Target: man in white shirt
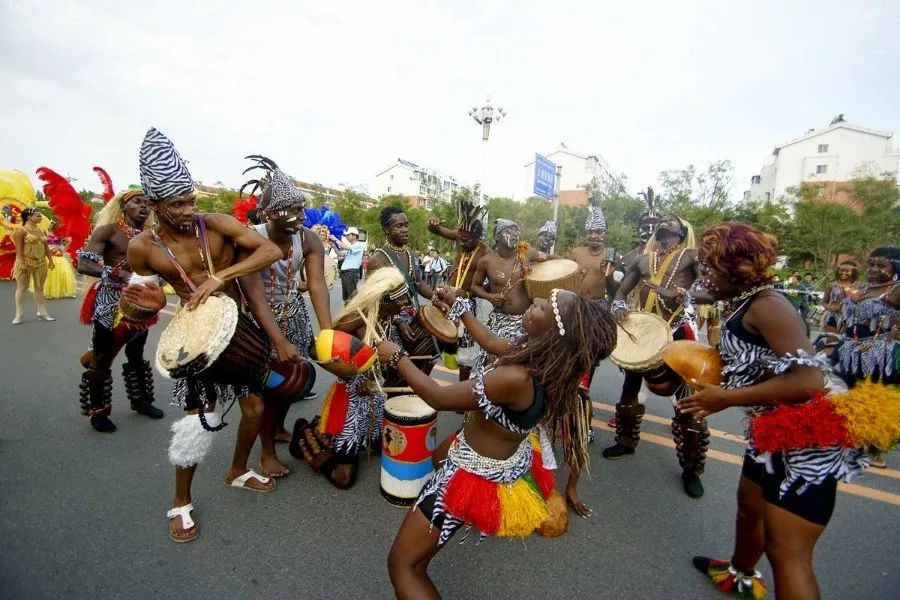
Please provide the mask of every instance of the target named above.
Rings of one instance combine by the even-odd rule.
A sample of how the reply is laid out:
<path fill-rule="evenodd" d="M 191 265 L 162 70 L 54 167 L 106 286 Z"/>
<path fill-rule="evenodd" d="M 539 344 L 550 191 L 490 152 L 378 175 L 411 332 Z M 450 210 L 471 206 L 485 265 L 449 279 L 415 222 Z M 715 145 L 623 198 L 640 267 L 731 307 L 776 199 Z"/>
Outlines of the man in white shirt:
<path fill-rule="evenodd" d="M 433 248 L 429 250 L 430 260 L 426 267 L 427 280 L 433 289 L 442 281 L 445 272 L 449 265 L 449 264 L 446 260 L 442 258 L 436 249 Z"/>
<path fill-rule="evenodd" d="M 346 231 L 344 238 L 340 240 L 334 238 L 337 244 L 346 252 L 342 263 L 340 272 L 342 288 L 342 299 L 345 302 L 354 295 L 361 276 L 362 260 L 365 249 L 365 244 L 359 241 L 359 232 L 357 228 L 353 227 L 349 227 Z"/>

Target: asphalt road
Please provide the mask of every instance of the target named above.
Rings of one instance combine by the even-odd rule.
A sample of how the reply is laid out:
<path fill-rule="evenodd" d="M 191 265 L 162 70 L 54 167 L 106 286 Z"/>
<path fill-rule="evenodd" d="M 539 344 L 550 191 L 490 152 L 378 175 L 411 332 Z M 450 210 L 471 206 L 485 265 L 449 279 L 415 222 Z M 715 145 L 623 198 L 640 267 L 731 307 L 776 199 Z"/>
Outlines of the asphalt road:
<path fill-rule="evenodd" d="M 170 424 L 182 415 L 177 408 L 167 406 L 171 383 L 157 376 L 157 398 L 167 417 L 154 422 L 129 411 L 116 364 L 113 418 L 120 430 L 111 435 L 96 434 L 79 414 L 77 387 L 81 371 L 76 359 L 88 343 L 89 329 L 76 322 L 80 300 L 51 301 L 57 323 L 30 321 L 11 327 L 13 285 L 0 281 L 2 359 L 0 365 L 0 485 L 3 515 L 0 519 L 0 598 L 388 598 L 393 595 L 384 562 L 404 512 L 387 504 L 380 496 L 378 462 L 363 463 L 356 487 L 340 492 L 281 450 L 281 457 L 295 471 L 271 494 L 256 494 L 224 487 L 224 476 L 231 457 L 237 420 L 217 436 L 208 460 L 199 468 L 194 487 L 195 516 L 202 534 L 189 545 L 169 541 L 165 513 L 171 502 L 173 479 L 166 455 Z M 668 447 L 669 401 L 651 397 L 642 441 L 636 456 L 609 463 L 599 453 L 613 438 L 603 423 L 617 398 L 622 376 L 611 365 L 603 365 L 591 393 L 597 404 L 597 440 L 591 449 L 591 477 L 582 484 L 583 499 L 596 511 L 589 520 L 573 518 L 568 533 L 557 539 L 529 538 L 523 541 L 489 539 L 477 546 L 473 535 L 461 546 L 459 533 L 432 563 L 431 574 L 446 598 L 720 598 L 706 580 L 689 566 L 692 554 L 730 556 L 740 455 L 741 414 L 734 412 L 712 418 L 714 429 L 702 500 L 693 500 L 682 494 L 674 450 Z M 825 598 L 894 599 L 900 586 L 900 522 L 900 472 L 872 470 L 854 486 L 842 486 L 835 514 L 816 554 L 816 567 Z M 291 417 L 312 417 L 318 410 L 318 400 L 294 405 Z M 438 420 L 442 437 L 458 423 L 458 416 L 442 414 Z M 316 391 L 322 395 L 333 378 L 320 371 Z M 152 355 L 161 329 L 152 332 L 147 355 Z M 452 382 L 456 375 L 437 370 L 435 378 Z M 766 560 L 759 567 L 772 582 Z M 896 467 L 900 462 L 894 454 L 887 461 Z"/>

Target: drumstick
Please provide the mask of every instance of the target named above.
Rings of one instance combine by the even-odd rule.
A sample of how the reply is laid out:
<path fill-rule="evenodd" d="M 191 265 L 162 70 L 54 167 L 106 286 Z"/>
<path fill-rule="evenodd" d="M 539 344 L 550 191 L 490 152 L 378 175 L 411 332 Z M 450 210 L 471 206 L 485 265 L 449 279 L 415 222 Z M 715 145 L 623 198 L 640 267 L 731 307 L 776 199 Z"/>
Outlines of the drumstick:
<path fill-rule="evenodd" d="M 405 392 L 410 393 L 414 390 L 410 387 L 381 387 L 382 391 L 386 393 L 400 393 Z"/>
<path fill-rule="evenodd" d="M 373 326 L 371 322 L 367 318 L 358 306 L 357 311 L 359 315 L 367 327 L 375 332 L 375 339 L 376 343 L 381 342 L 384 336 L 384 332 Z"/>

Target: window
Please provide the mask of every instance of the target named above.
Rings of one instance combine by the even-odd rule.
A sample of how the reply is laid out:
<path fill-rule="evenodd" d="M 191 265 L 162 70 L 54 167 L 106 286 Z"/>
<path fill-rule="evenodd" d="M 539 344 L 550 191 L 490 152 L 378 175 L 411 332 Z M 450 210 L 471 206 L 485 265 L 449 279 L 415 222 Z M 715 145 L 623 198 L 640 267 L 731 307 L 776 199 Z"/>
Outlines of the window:
<path fill-rule="evenodd" d="M 827 144 L 819 144 L 818 147 L 818 153 L 827 153 L 829 150 L 829 145 Z"/>
<path fill-rule="evenodd" d="M 827 173 L 827 165 L 825 164 L 820 164 L 816 166 L 816 174 L 823 174 Z"/>
<path fill-rule="evenodd" d="M 425 195 L 426 191 L 426 189 L 425 185 L 420 185 L 419 187 L 419 191 L 420 195 Z"/>
<path fill-rule="evenodd" d="M 391 192 L 391 188 L 389 185 L 387 188 L 387 192 L 389 193 Z"/>
<path fill-rule="evenodd" d="M 759 175 L 753 175 L 751 179 L 751 184 L 760 184 L 761 180 L 761 176 Z"/>
<path fill-rule="evenodd" d="M 394 180 L 394 174 L 390 174 L 390 180 Z"/>

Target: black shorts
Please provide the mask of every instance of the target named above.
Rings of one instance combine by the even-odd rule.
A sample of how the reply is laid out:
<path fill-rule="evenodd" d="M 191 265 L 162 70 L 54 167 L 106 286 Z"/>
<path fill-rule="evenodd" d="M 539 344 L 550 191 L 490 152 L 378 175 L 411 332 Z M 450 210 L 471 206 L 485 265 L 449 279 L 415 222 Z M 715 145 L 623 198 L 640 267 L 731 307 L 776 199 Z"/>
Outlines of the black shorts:
<path fill-rule="evenodd" d="M 422 497 L 417 500 L 417 508 L 433 526 L 436 531 L 440 532 L 444 526 L 445 518 L 444 514 L 439 512 L 436 516 L 435 513 L 436 491 Z M 449 535 L 453 535 L 462 525 L 457 525 Z"/>
<path fill-rule="evenodd" d="M 772 459 L 774 474 L 767 473 L 765 464 L 757 463 L 749 454 L 745 454 L 741 474 L 762 487 L 764 500 L 768 503 L 774 505 L 806 520 L 823 527 L 827 525 L 833 513 L 836 499 L 837 482 L 833 477 L 818 485 L 809 484 L 801 495 L 797 491 L 803 484 L 802 480 L 795 482 L 781 498 L 779 488 L 786 475 L 781 453 L 774 453 Z"/>

